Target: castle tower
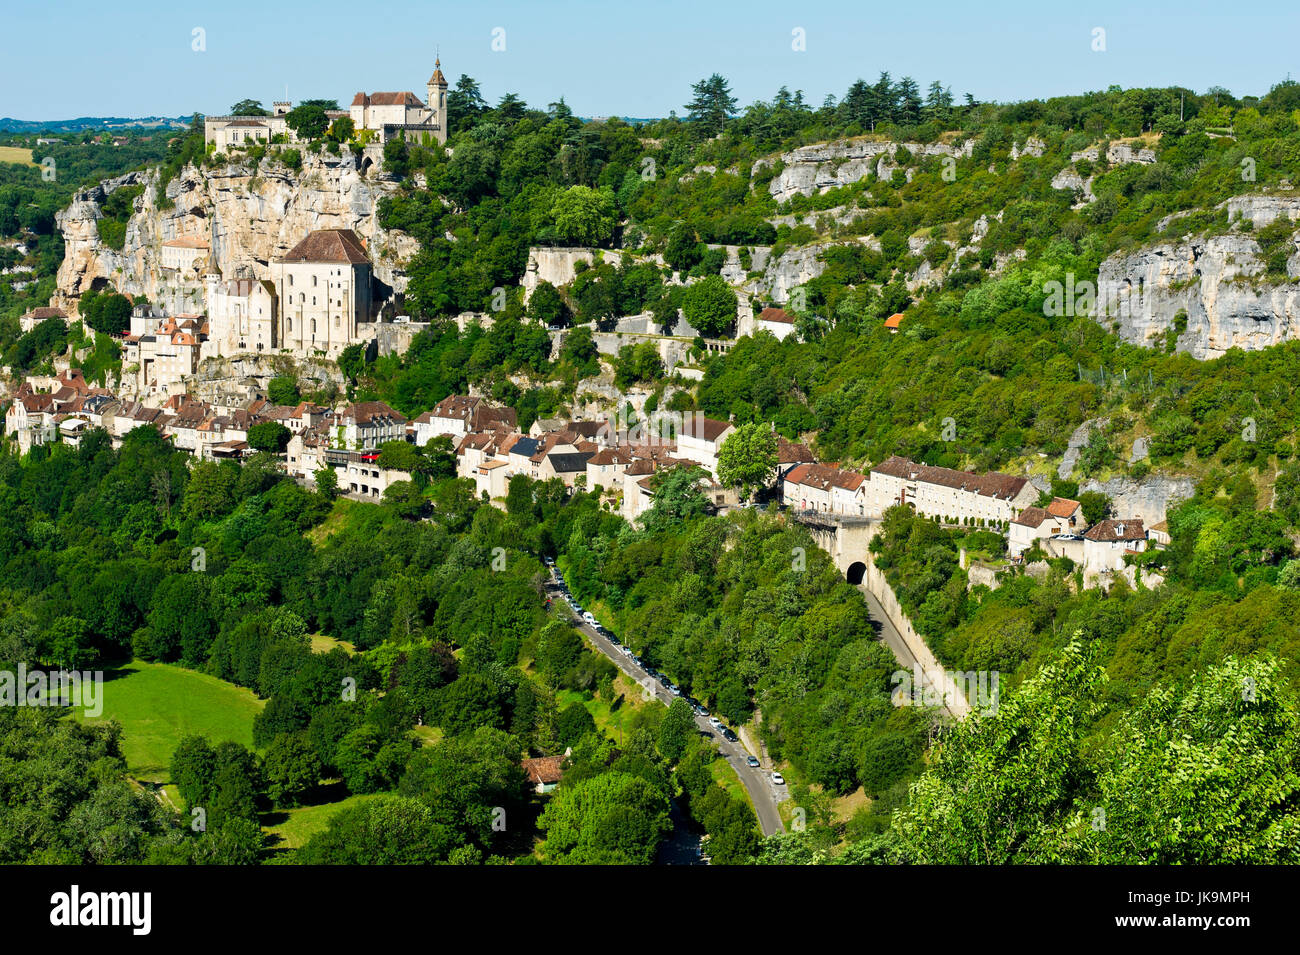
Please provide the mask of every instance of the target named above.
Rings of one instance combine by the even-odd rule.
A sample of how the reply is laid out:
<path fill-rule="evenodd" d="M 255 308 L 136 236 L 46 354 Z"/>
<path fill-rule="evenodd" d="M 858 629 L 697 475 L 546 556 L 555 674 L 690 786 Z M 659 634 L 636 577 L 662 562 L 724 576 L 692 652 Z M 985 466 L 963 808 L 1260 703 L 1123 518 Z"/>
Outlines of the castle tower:
<path fill-rule="evenodd" d="M 436 58 L 435 63 L 435 69 L 427 84 L 428 94 L 427 106 L 433 114 L 432 121 L 439 127 L 438 140 L 445 143 L 447 136 L 447 94 L 448 84 L 440 68 L 440 58 Z"/>

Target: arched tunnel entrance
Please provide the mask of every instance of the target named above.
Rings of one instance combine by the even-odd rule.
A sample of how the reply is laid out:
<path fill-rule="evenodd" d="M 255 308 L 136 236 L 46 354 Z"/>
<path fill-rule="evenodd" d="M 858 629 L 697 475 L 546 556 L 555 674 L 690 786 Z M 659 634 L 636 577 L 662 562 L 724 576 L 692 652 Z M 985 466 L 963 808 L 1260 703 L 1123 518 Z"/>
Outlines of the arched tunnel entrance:
<path fill-rule="evenodd" d="M 856 586 L 861 584 L 864 578 L 866 567 L 863 562 L 857 561 L 850 565 L 847 572 L 847 579 L 849 583 Z"/>

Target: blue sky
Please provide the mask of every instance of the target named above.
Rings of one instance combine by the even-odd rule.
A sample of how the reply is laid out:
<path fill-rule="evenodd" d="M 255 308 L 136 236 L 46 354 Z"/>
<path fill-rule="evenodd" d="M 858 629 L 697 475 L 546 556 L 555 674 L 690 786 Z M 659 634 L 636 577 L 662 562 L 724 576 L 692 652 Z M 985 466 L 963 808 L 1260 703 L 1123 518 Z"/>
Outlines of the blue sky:
<path fill-rule="evenodd" d="M 357 90 L 423 90 L 439 48 L 449 82 L 468 72 L 493 102 L 508 90 L 541 107 L 562 96 L 579 115 L 662 116 L 689 100 L 689 84 L 716 70 L 728 78 L 742 105 L 771 95 L 783 84 L 819 103 L 829 91 L 838 97 L 857 76 L 873 79 L 883 69 L 927 83 L 940 78 L 958 98 L 968 91 L 981 100 L 1004 100 L 1142 85 L 1225 86 L 1237 94 L 1259 93 L 1300 66 L 1296 43 L 1300 4 L 1277 2 L 1148 2 L 1140 10 L 1124 3 L 991 2 L 822 0 L 804 3 L 718 0 L 529 0 L 525 2 L 346 3 L 336 0 L 198 3 L 54 0 L 6 6 L 0 114 L 22 119 L 222 113 L 245 95 L 268 103 L 279 98 L 329 97 L 346 103 Z M 1105 52 L 1092 51 L 1093 30 L 1105 29 Z M 792 30 L 803 29 L 807 50 L 792 50 Z M 504 30 L 504 51 L 492 50 L 495 28 Z M 194 29 L 204 30 L 205 51 L 195 52 Z"/>

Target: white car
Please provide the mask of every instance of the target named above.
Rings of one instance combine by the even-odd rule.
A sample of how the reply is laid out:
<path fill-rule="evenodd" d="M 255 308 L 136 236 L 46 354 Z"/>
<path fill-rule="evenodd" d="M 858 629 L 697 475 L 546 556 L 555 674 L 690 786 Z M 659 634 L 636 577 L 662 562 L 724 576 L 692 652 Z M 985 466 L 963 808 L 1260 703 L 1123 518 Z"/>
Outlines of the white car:
<path fill-rule="evenodd" d="M 772 772 L 772 781 L 775 785 L 780 786 L 786 785 L 783 775 L 778 772 Z"/>
<path fill-rule="evenodd" d="M 715 716 L 710 716 L 708 722 L 715 728 L 721 728 L 722 724 L 721 720 Z"/>
<path fill-rule="evenodd" d="M 589 611 L 584 611 L 582 614 L 583 619 L 590 624 L 595 624 L 595 619 L 593 614 Z"/>

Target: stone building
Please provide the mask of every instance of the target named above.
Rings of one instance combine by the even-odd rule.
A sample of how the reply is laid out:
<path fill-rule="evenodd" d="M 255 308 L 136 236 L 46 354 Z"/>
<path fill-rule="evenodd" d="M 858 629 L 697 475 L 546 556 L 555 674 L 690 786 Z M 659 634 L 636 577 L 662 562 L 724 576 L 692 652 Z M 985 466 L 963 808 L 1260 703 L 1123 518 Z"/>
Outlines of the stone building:
<path fill-rule="evenodd" d="M 357 326 L 369 320 L 371 307 L 371 268 L 367 251 L 356 233 L 349 229 L 326 229 L 312 232 L 284 255 L 271 263 L 271 290 L 279 306 L 279 316 L 271 346 L 304 355 L 319 351 L 332 359 L 357 339 Z"/>
<path fill-rule="evenodd" d="M 440 68 L 440 59 L 436 59 L 434 71 L 426 85 L 428 98 L 424 103 L 410 91 L 392 92 L 356 93 L 348 113 L 356 129 L 373 131 L 380 145 L 399 135 L 415 141 L 430 139 L 445 144 L 447 133 L 447 82 Z"/>

